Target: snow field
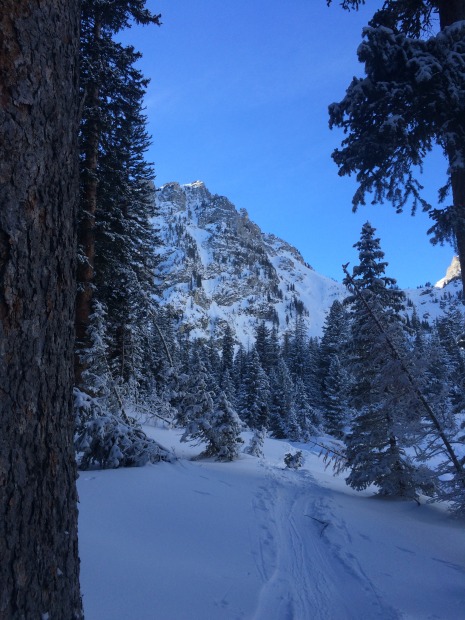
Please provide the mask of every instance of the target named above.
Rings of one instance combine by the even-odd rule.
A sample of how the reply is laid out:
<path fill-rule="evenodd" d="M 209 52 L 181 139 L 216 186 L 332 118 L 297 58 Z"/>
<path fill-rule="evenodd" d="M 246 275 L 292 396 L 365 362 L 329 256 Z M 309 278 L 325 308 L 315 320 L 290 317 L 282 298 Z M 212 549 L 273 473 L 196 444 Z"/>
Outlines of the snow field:
<path fill-rule="evenodd" d="M 339 620 L 368 618 L 418 620 L 459 620 L 465 617 L 465 532 L 463 522 L 453 520 L 442 507 L 374 498 L 372 490 L 358 494 L 347 487 L 342 476 L 335 479 L 308 445 L 267 439 L 264 460 L 245 455 L 233 463 L 188 460 L 202 449 L 179 443 L 182 430 L 147 429 L 163 446 L 174 447 L 178 460 L 173 464 L 162 464 L 133 469 L 81 472 L 78 484 L 80 496 L 80 545 L 84 606 L 87 620 Z M 306 459 L 303 469 L 296 471 L 284 469 L 284 453 L 301 448 Z"/>

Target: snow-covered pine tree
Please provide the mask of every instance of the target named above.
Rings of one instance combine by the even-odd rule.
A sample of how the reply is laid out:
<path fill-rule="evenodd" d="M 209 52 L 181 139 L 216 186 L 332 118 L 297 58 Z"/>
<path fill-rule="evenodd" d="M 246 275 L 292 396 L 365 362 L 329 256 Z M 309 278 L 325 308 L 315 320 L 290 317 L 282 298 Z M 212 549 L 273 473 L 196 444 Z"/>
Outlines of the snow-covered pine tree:
<path fill-rule="evenodd" d="M 81 203 L 79 211 L 78 239 L 80 251 L 77 276 L 79 284 L 76 303 L 76 346 L 75 383 L 79 389 L 85 388 L 82 378 L 83 366 L 81 351 L 88 346 L 89 338 L 87 331 L 95 285 L 96 251 L 101 257 L 105 254 L 96 249 L 96 229 L 104 214 L 107 218 L 105 226 L 100 225 L 100 235 L 121 252 L 120 243 L 125 236 L 128 223 L 135 228 L 131 232 L 133 242 L 147 227 L 142 216 L 142 231 L 138 229 L 140 212 L 133 208 L 128 218 L 126 212 L 133 203 L 147 205 L 147 183 L 152 177 L 152 173 L 143 160 L 142 154 L 148 143 L 140 106 L 146 82 L 134 65 L 139 56 L 131 46 L 125 48 L 113 40 L 114 35 L 130 25 L 131 20 L 143 24 L 159 24 L 159 16 L 153 15 L 145 8 L 146 0 L 83 0 L 81 8 L 81 40 L 80 73 L 81 98 L 83 105 L 80 132 L 81 170 Z M 144 271 L 147 258 L 136 252 L 131 258 L 134 270 L 139 272 L 142 264 Z M 99 298 L 107 307 L 108 312 L 113 313 L 112 299 L 102 293 Z M 123 270 L 121 260 L 118 255 L 112 263 Z M 118 284 L 120 292 L 126 284 L 124 280 Z M 119 274 L 113 273 L 113 284 Z M 141 243 L 147 238 L 142 234 Z"/>
<path fill-rule="evenodd" d="M 268 352 L 268 356 L 270 369 L 276 368 L 278 364 L 279 360 L 282 356 L 281 347 L 277 327 L 273 322 L 273 326 L 270 332 Z"/>
<path fill-rule="evenodd" d="M 146 325 L 146 338 L 143 350 L 142 366 L 144 370 L 139 387 L 140 398 L 143 402 L 151 398 L 154 393 L 162 398 L 165 402 L 169 403 L 171 398 L 170 393 L 173 380 L 173 374 L 179 365 L 179 349 L 176 336 L 176 332 L 173 319 L 165 307 L 158 307 L 155 312 L 148 317 Z"/>
<path fill-rule="evenodd" d="M 342 365 L 338 354 L 334 353 L 328 357 L 329 365 L 322 383 L 323 399 L 323 406 L 322 406 L 325 431 L 337 438 L 342 439 L 344 434 L 347 422 L 351 419 L 350 406 L 350 395 L 352 387 L 352 380 L 347 368 Z"/>
<path fill-rule="evenodd" d="M 212 396 L 208 388 L 209 381 L 206 367 L 200 355 L 199 351 L 196 347 L 192 353 L 189 364 L 189 368 L 184 370 L 176 405 L 178 412 L 178 424 L 185 426 L 186 428 L 183 439 L 184 441 L 195 439 L 203 440 L 202 429 L 205 426 L 210 424 L 213 411 L 213 403 Z"/>
<path fill-rule="evenodd" d="M 221 368 L 224 373 L 227 369 L 231 374 L 233 370 L 234 358 L 234 339 L 233 332 L 231 326 L 227 322 L 224 332 L 222 340 L 222 345 Z"/>
<path fill-rule="evenodd" d="M 203 344 L 204 352 L 204 360 L 211 380 L 210 387 L 211 391 L 217 392 L 221 381 L 222 367 L 222 360 L 218 350 L 218 347 L 214 337 L 212 335 L 207 343 Z"/>
<path fill-rule="evenodd" d="M 266 438 L 266 431 L 265 427 L 255 428 L 251 440 L 248 446 L 244 449 L 244 453 L 260 458 L 263 458 L 264 454 L 263 449 L 264 442 Z"/>
<path fill-rule="evenodd" d="M 238 399 L 241 388 L 244 382 L 244 378 L 246 373 L 247 354 L 242 343 L 239 343 L 239 346 L 235 356 L 234 355 L 233 371 L 232 376 L 236 389 L 236 398 Z"/>
<path fill-rule="evenodd" d="M 348 370 L 348 354 L 347 350 L 350 330 L 349 317 L 346 308 L 339 300 L 335 300 L 331 306 L 325 321 L 320 345 L 319 368 L 321 391 L 321 404 L 325 428 L 327 432 L 341 438 L 345 421 L 348 419 L 350 382 Z"/>
<path fill-rule="evenodd" d="M 432 406 L 438 418 L 445 429 L 451 430 L 453 426 L 452 403 L 453 384 L 451 379 L 454 371 L 454 364 L 446 348 L 442 343 L 437 329 L 437 325 L 435 325 L 423 349 L 424 355 L 422 362 L 423 371 L 419 376 L 419 381 L 423 392 L 428 401 Z M 430 421 L 425 419 L 425 424 L 430 425 Z"/>
<path fill-rule="evenodd" d="M 240 435 L 242 427 L 241 420 L 222 391 L 221 391 L 214 404 L 214 412 L 212 418 L 211 427 L 206 434 L 208 442 L 206 452 L 207 456 L 215 456 L 218 461 L 231 461 L 238 458 L 243 441 Z"/>
<path fill-rule="evenodd" d="M 355 489 L 363 489 L 372 484 L 378 487 L 380 494 L 411 497 L 416 495 L 419 483 L 416 479 L 414 467 L 404 453 L 405 425 L 410 426 L 413 397 L 398 360 L 394 359 L 387 345 L 385 335 L 381 334 L 373 315 L 380 321 L 387 335 L 399 351 L 406 352 L 404 329 L 400 311 L 403 307 L 404 294 L 395 285 L 395 280 L 385 275 L 386 264 L 379 238 L 375 237 L 375 230 L 368 221 L 362 228 L 360 241 L 355 244 L 359 254 L 360 263 L 353 268 L 353 276 L 344 280 L 352 290 L 346 301 L 349 305 L 351 318 L 350 367 L 354 380 L 351 403 L 356 410 L 356 415 L 346 439 L 347 447 L 347 460 L 350 472 L 346 482 Z"/>
<path fill-rule="evenodd" d="M 361 407 L 353 423 L 351 432 L 347 439 L 346 457 L 350 472 L 346 480 L 347 484 L 357 490 L 362 490 L 373 484 L 378 487 L 378 491 L 380 495 L 399 497 L 416 498 L 419 489 L 423 488 L 423 481 L 418 474 L 418 469 L 407 456 L 399 441 L 399 431 L 400 427 L 396 422 L 394 412 L 391 416 L 383 403 L 374 403 Z"/>
<path fill-rule="evenodd" d="M 300 441 L 308 441 L 311 437 L 319 434 L 322 429 L 322 422 L 319 410 L 311 405 L 308 396 L 306 387 L 304 383 L 301 379 L 297 379 L 294 386 L 294 393 L 293 397 L 296 419 L 300 429 Z"/>
<path fill-rule="evenodd" d="M 460 416 L 457 415 L 456 404 L 463 398 L 460 388 L 454 383 L 454 356 L 450 356 L 446 346 L 442 342 L 436 325 L 425 335 L 418 333 L 415 339 L 414 354 L 415 358 L 414 367 L 416 378 L 423 394 L 432 408 L 443 433 L 458 446 L 463 441 L 459 427 Z M 450 504 L 457 513 L 465 513 L 465 500 L 464 485 L 457 474 L 457 469 L 453 464 L 436 424 L 424 410 L 420 409 L 422 436 L 416 447 L 417 459 L 425 464 L 434 463 L 434 472 L 430 473 L 431 488 L 429 494 L 438 500 L 450 502 Z"/>
<path fill-rule="evenodd" d="M 308 341 L 307 367 L 304 381 L 309 401 L 312 407 L 316 411 L 321 411 L 322 403 L 322 398 L 320 378 L 320 344 L 318 338 L 314 337 L 310 337 Z"/>
<path fill-rule="evenodd" d="M 365 64 L 366 77 L 353 79 L 343 100 L 330 106 L 330 124 L 344 129 L 345 136 L 341 149 L 336 149 L 333 156 L 341 175 L 356 174 L 358 186 L 353 199 L 354 209 L 365 203 L 366 194 L 370 194 L 370 201 L 380 203 L 388 199 L 399 213 L 409 201 L 427 211 L 436 223 L 432 230 L 437 241 L 451 240 L 457 248 L 461 265 L 462 284 L 465 289 L 465 102 L 463 96 L 463 84 L 465 80 L 465 2 L 461 0 L 385 0 L 370 21 L 370 27 L 363 30 L 364 40 L 358 48 L 358 59 Z M 450 189 L 453 203 L 436 209 L 421 196 L 423 187 L 418 178 L 424 159 L 435 143 L 447 158 L 447 183 L 439 192 L 439 203 L 443 202 Z M 340 3 L 346 10 L 364 4 L 365 0 L 345 0 Z"/>
<path fill-rule="evenodd" d="M 265 372 L 261 366 L 258 354 L 255 348 L 247 355 L 242 384 L 239 389 L 238 402 L 238 412 L 242 420 L 252 429 L 264 427 L 268 429 L 269 421 L 270 397 L 270 385 L 269 380 Z"/>
<path fill-rule="evenodd" d="M 300 378 L 305 381 L 308 372 L 309 364 L 309 354 L 307 330 L 302 316 L 296 314 L 292 329 L 290 335 L 287 351 L 285 353 L 285 361 L 294 379 Z"/>
<path fill-rule="evenodd" d="M 292 425 L 292 433 L 294 440 L 297 440 L 300 434 L 294 410 L 294 386 L 291 375 L 283 358 L 280 358 L 276 368 L 272 370 L 270 377 L 270 392 L 271 396 L 269 429 L 272 436 L 279 439 L 283 439 L 289 436 L 290 428 Z M 293 420 L 289 420 L 292 415 Z"/>
<path fill-rule="evenodd" d="M 338 355 L 339 359 L 343 359 L 344 353 L 347 357 L 347 344 L 349 337 L 349 318 L 346 308 L 339 300 L 335 300 L 331 305 L 324 322 L 322 335 L 320 343 L 320 355 L 319 359 L 321 376 L 322 383 L 328 371 L 332 355 Z"/>
<path fill-rule="evenodd" d="M 92 301 L 92 307 L 93 311 L 89 318 L 90 323 L 88 328 L 89 344 L 90 346 L 82 352 L 83 361 L 85 369 L 83 376 L 86 385 L 87 391 L 91 396 L 106 404 L 106 408 L 112 408 L 117 407 L 117 403 L 115 395 L 113 378 L 108 363 L 108 338 L 106 330 L 106 310 L 103 304 L 102 304 L 94 298 Z"/>
<path fill-rule="evenodd" d="M 463 332 L 464 322 L 464 317 L 463 310 L 455 303 L 448 302 L 443 314 L 436 321 L 435 326 L 440 342 L 445 354 L 444 360 L 447 361 L 448 371 L 448 378 L 450 385 L 450 396 L 453 407 L 453 413 L 458 414 L 465 411 L 465 363 L 464 350 L 457 344 L 460 337 Z"/>
<path fill-rule="evenodd" d="M 105 327 L 105 310 L 94 298 L 93 303 L 95 310 L 90 317 L 89 334 L 91 339 L 90 344 L 85 350 L 83 379 L 88 389 L 85 393 L 76 388 L 74 392 L 75 430 L 75 445 L 79 469 L 104 468 L 112 468 L 144 465 L 148 462 L 158 462 L 162 460 L 170 460 L 170 455 L 154 441 L 147 437 L 137 421 L 126 413 L 119 388 L 112 376 L 107 357 L 108 348 Z"/>
<path fill-rule="evenodd" d="M 208 372 L 197 348 L 193 352 L 190 371 L 180 405 L 180 419 L 186 420 L 186 427 L 181 441 L 194 441 L 205 444 L 205 448 L 198 457 L 215 457 L 219 460 L 231 461 L 238 457 L 241 440 L 240 435 L 242 424 L 239 417 L 225 396 L 224 392 L 220 391 L 218 397 L 214 400 L 208 388 Z"/>
<path fill-rule="evenodd" d="M 110 337 L 110 364 L 113 373 L 124 386 L 131 386 L 134 398 L 147 370 L 143 365 L 146 348 L 154 345 L 153 332 L 150 327 L 156 308 L 153 299 L 154 291 L 155 250 L 159 240 L 150 220 L 155 214 L 155 204 L 152 169 L 143 158 L 150 142 L 145 129 L 146 120 L 142 113 L 146 82 L 134 64 L 140 56 L 131 49 L 115 44 L 111 47 L 114 57 L 108 59 L 108 71 L 112 71 L 112 78 L 102 93 L 105 97 L 106 128 L 101 135 L 102 143 L 99 157 L 95 238 L 95 278 L 96 296 L 105 303 L 108 313 L 108 333 Z"/>
<path fill-rule="evenodd" d="M 272 366 L 271 360 L 270 339 L 270 331 L 265 322 L 266 321 L 261 321 L 257 326 L 255 330 L 255 348 L 257 352 L 261 366 L 268 374 Z"/>
<path fill-rule="evenodd" d="M 224 393 L 227 399 L 231 404 L 235 408 L 236 399 L 236 390 L 230 369 L 226 368 L 226 370 L 222 372 L 220 387 Z"/>

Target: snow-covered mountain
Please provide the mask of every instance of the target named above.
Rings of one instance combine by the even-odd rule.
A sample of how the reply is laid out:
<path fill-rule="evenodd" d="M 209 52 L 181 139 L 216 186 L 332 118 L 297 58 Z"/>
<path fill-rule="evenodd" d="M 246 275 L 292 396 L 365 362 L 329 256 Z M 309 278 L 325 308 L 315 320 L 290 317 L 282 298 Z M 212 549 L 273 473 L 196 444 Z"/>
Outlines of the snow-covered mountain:
<path fill-rule="evenodd" d="M 160 260 L 158 282 L 161 292 L 160 303 L 167 305 L 193 337 L 220 336 L 226 323 L 230 324 L 238 340 L 245 345 L 254 340 L 255 327 L 262 320 L 275 325 L 281 334 L 291 327 L 297 314 L 302 316 L 310 336 L 320 336 L 327 311 L 334 300 L 344 298 L 347 293 L 343 285 L 318 273 L 307 263 L 296 248 L 274 235 L 263 233 L 243 209 L 238 210 L 226 197 L 211 194 L 202 181 L 184 185 L 174 182 L 165 185 L 157 191 L 158 216 L 155 220 L 162 244 L 158 251 Z M 436 285 L 405 291 L 417 308 L 420 320 L 434 320 L 444 309 L 444 302 L 456 298 L 462 288 L 459 281 L 450 274 Z"/>
<path fill-rule="evenodd" d="M 171 182 L 156 192 L 160 215 L 155 221 L 163 244 L 160 250 L 159 282 L 164 303 L 169 303 L 186 328 L 192 330 L 194 336 L 209 336 L 215 328 L 220 332 L 226 321 L 230 324 L 239 340 L 246 344 L 248 339 L 253 339 L 255 325 L 263 319 L 275 324 L 282 334 L 297 314 L 302 314 L 310 335 L 319 335 L 328 309 L 334 299 L 343 297 L 346 291 L 342 285 L 316 272 L 306 263 L 297 249 L 276 236 L 263 233 L 257 225 L 250 220 L 245 210 L 238 211 L 227 198 L 211 194 L 201 181 L 185 185 Z"/>

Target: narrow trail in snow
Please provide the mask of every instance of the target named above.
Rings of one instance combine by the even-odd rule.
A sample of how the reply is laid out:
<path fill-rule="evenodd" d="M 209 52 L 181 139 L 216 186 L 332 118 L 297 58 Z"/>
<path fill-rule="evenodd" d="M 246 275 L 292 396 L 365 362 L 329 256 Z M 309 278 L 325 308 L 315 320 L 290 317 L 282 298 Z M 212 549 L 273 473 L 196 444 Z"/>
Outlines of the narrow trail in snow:
<path fill-rule="evenodd" d="M 334 617 L 343 620 L 358 619 L 366 614 L 367 608 L 371 610 L 370 617 L 386 620 L 397 620 L 402 617 L 396 610 L 383 602 L 375 587 L 354 556 L 344 550 L 350 536 L 345 523 L 337 517 L 334 502 L 326 491 L 316 484 L 309 472 L 292 472 L 263 465 L 266 470 L 258 496 L 254 501 L 254 511 L 262 531 L 256 554 L 257 569 L 263 581 L 253 620 L 293 620 L 307 618 L 314 620 L 327 620 Z M 329 538 L 328 529 L 333 530 Z"/>

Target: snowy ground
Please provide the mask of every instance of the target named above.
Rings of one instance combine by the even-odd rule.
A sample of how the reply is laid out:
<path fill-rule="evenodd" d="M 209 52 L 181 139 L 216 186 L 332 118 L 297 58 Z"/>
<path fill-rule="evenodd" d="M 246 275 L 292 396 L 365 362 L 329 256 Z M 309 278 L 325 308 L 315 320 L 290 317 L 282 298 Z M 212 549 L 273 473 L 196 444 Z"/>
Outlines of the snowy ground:
<path fill-rule="evenodd" d="M 234 463 L 188 460 L 201 449 L 179 444 L 179 430 L 149 429 L 162 445 L 175 448 L 178 462 L 133 469 L 81 472 L 78 484 L 80 496 L 80 544 L 84 605 L 87 620 L 334 620 L 354 619 L 459 620 L 465 619 L 465 523 L 454 520 L 440 507 L 374 498 L 372 492 L 355 493 L 346 486 L 343 477 L 334 478 L 314 452 L 305 451 L 306 463 L 300 471 L 284 470 L 283 454 L 296 449 L 286 442 L 266 440 L 264 460 L 245 455 Z"/>

